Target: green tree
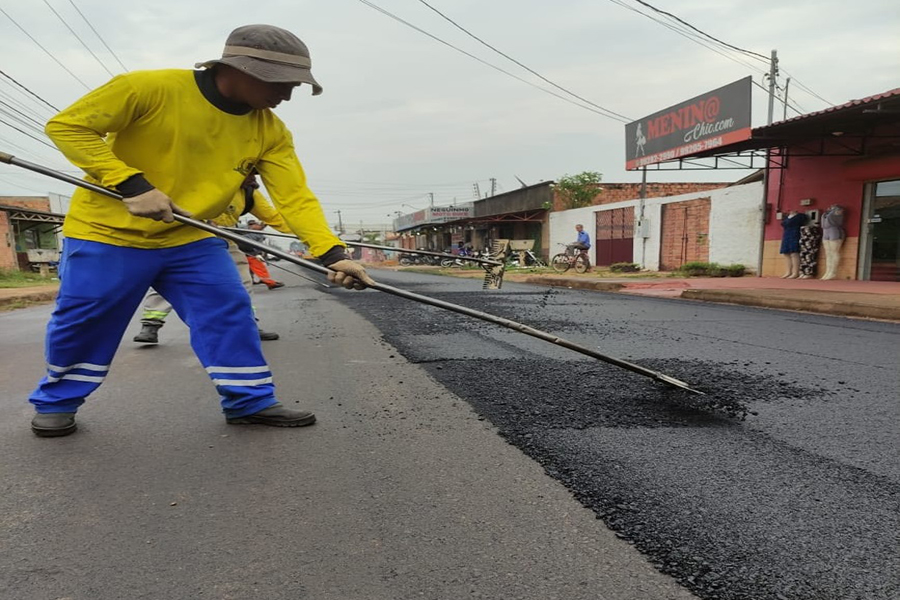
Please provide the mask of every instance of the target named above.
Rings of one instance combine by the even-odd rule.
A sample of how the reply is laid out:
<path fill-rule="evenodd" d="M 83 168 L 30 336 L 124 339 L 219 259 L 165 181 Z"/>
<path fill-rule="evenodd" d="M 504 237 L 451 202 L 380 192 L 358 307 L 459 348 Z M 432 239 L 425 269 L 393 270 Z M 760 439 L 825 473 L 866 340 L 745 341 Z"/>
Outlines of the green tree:
<path fill-rule="evenodd" d="M 593 200 L 601 191 L 599 187 L 602 177 L 601 172 L 586 171 L 575 175 L 565 175 L 557 181 L 554 188 L 556 193 L 561 200 L 565 209 L 579 208 L 593 205 Z"/>

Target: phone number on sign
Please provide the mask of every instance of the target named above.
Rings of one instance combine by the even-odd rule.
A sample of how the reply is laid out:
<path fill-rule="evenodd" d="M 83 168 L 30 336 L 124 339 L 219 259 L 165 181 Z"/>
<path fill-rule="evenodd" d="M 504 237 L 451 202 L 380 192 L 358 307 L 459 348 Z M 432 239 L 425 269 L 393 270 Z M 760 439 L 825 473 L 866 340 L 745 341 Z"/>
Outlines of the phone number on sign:
<path fill-rule="evenodd" d="M 720 136 L 711 138 L 698 142 L 679 147 L 677 150 L 677 155 L 682 156 L 722 146 L 724 143 L 723 137 Z"/>

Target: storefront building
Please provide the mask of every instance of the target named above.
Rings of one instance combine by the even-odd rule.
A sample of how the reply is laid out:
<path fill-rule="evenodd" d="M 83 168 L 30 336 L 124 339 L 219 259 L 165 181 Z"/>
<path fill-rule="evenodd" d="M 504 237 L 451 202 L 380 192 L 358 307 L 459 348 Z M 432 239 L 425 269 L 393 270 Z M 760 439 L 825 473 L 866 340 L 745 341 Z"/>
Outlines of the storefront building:
<path fill-rule="evenodd" d="M 393 223 L 394 230 L 398 235 L 399 247 L 407 249 L 420 249 L 441 252 L 455 244 L 460 236 L 454 236 L 455 228 L 446 225 L 450 222 L 466 219 L 472 215 L 472 203 L 441 207 L 430 207 L 411 213 L 399 216 Z"/>
<path fill-rule="evenodd" d="M 0 196 L 0 269 L 13 270 L 38 270 L 38 265 L 55 264 L 59 257 L 59 246 L 58 233 L 64 218 L 62 214 L 50 212 L 51 202 L 50 197 L 22 197 Z"/>
<path fill-rule="evenodd" d="M 548 214 L 553 205 L 553 195 L 552 182 L 544 182 L 493 196 L 464 205 L 449 207 L 433 207 L 399 217 L 394 222 L 395 231 L 401 234 L 401 246 L 410 249 L 422 249 L 440 251 L 457 248 L 460 244 L 479 251 L 490 248 L 494 240 L 502 239 L 515 240 L 531 240 L 533 252 L 546 255 Z"/>
<path fill-rule="evenodd" d="M 803 215 L 806 226 L 813 225 L 816 263 L 814 277 L 886 281 L 900 281 L 900 87 L 890 91 L 754 129 L 750 139 L 720 148 L 716 152 L 698 153 L 694 157 L 738 157 L 764 150 L 769 152 L 763 214 L 764 227 L 761 264 L 763 276 L 782 276 L 786 270 L 786 255 L 782 255 L 783 221 L 793 213 Z"/>

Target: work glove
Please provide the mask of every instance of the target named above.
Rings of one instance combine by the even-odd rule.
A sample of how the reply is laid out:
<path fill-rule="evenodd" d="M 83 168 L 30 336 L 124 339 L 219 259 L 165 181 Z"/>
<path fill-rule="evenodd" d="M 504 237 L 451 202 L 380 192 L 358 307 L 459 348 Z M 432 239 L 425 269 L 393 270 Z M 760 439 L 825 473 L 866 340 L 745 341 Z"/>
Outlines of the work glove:
<path fill-rule="evenodd" d="M 354 289 L 361 290 L 376 283 L 367 273 L 362 265 L 350 259 L 343 259 L 327 266 L 333 271 L 328 273 L 327 277 L 329 281 L 337 284 L 349 289 Z"/>
<path fill-rule="evenodd" d="M 136 196 L 128 197 L 123 199 L 128 211 L 134 216 L 143 217 L 170 223 L 174 221 L 173 213 L 190 218 L 192 214 L 176 205 L 168 196 L 159 190 L 155 188 Z"/>

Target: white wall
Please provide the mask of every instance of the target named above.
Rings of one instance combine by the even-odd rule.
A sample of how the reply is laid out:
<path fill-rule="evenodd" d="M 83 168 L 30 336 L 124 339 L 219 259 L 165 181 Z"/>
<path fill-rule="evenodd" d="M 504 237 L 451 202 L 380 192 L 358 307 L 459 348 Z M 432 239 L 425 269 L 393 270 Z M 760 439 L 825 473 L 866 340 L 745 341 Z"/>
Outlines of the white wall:
<path fill-rule="evenodd" d="M 644 216 L 649 222 L 649 237 L 644 239 L 635 235 L 634 241 L 633 260 L 648 270 L 658 270 L 661 239 L 661 217 L 663 205 L 707 197 L 711 198 L 709 242 L 709 261 L 724 264 L 743 264 L 754 271 L 757 266 L 760 247 L 761 226 L 762 182 L 674 196 L 645 199 Z M 636 227 L 640 211 L 640 199 L 550 213 L 550 256 L 562 250 L 561 244 L 571 243 L 576 238 L 575 225 L 581 222 L 590 235 L 595 246 L 596 212 L 634 206 Z"/>
<path fill-rule="evenodd" d="M 710 247 L 710 261 L 722 264 L 743 264 L 753 271 L 757 271 L 762 231 L 762 206 L 763 186 L 761 181 L 748 184 L 726 188 L 716 191 L 711 204 L 709 241 Z"/>

